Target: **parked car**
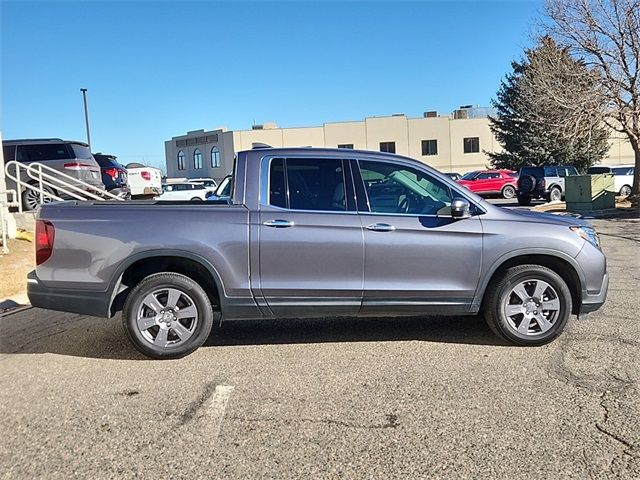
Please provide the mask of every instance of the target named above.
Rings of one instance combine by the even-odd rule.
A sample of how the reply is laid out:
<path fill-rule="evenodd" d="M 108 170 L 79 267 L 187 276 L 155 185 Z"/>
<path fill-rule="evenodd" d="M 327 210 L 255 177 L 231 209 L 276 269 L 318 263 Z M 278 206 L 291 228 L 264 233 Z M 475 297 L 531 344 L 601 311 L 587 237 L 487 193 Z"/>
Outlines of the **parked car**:
<path fill-rule="evenodd" d="M 180 183 L 166 184 L 162 185 L 163 191 L 162 195 L 156 197 L 156 200 L 165 201 L 175 201 L 179 200 L 194 201 L 204 201 L 206 198 L 207 189 L 202 185 L 188 182 Z"/>
<path fill-rule="evenodd" d="M 446 172 L 443 174 L 455 181 L 456 181 L 462 178 L 462 175 L 458 173 L 452 172 Z"/>
<path fill-rule="evenodd" d="M 100 194 L 105 188 L 101 180 L 100 167 L 92 155 L 87 144 L 80 142 L 63 140 L 59 138 L 47 138 L 43 139 L 27 139 L 2 141 L 5 164 L 15 160 L 24 164 L 40 163 L 61 173 L 70 176 L 73 180 L 59 176 L 61 180 L 84 190 L 88 187 L 93 193 Z M 20 193 L 23 209 L 28 210 L 35 210 L 40 204 L 40 193 L 23 186 Z M 45 185 L 43 189 L 61 198 L 73 198 L 66 195 L 57 188 Z M 37 185 L 38 182 L 22 172 L 19 178 L 22 183 Z M 17 189 L 16 182 L 7 177 L 6 181 L 8 189 Z M 43 196 L 43 202 L 47 203 L 53 201 L 51 197 Z M 10 167 L 10 173 L 14 174 L 15 170 Z M 77 190 L 67 189 L 75 193 Z M 54 174 L 45 170 L 45 173 Z"/>
<path fill-rule="evenodd" d="M 215 191 L 211 194 L 207 194 L 207 201 L 216 202 L 227 202 L 229 199 L 231 194 L 232 180 L 232 175 L 227 175 L 220 183 Z"/>
<path fill-rule="evenodd" d="M 614 175 L 614 187 L 616 192 L 621 196 L 626 197 L 630 195 L 633 182 L 635 167 L 634 165 L 620 165 L 616 166 L 592 166 L 587 171 L 587 175 L 608 173 Z"/>
<path fill-rule="evenodd" d="M 147 196 L 147 197 L 159 195 L 162 193 L 162 173 L 160 169 L 153 167 L 146 166 L 137 162 L 133 162 L 126 165 L 129 186 L 132 196 Z"/>
<path fill-rule="evenodd" d="M 203 185 L 207 191 L 211 192 L 215 192 L 216 189 L 218 185 L 217 184 L 215 180 L 211 178 L 194 178 L 186 180 L 191 183 L 195 183 Z"/>
<path fill-rule="evenodd" d="M 559 201 L 563 198 L 565 190 L 565 177 L 579 174 L 574 166 L 540 166 L 538 167 L 524 167 L 520 169 L 517 185 L 517 195 L 519 205 L 525 206 L 530 205 L 532 199 L 544 199 L 547 201 Z"/>
<path fill-rule="evenodd" d="M 127 171 L 124 166 L 119 163 L 114 155 L 95 153 L 93 155 L 101 169 L 102 181 L 107 191 L 113 194 L 128 198 L 131 196 L 127 181 Z"/>
<path fill-rule="evenodd" d="M 500 195 L 504 198 L 509 199 L 513 198 L 516 194 L 516 188 L 518 173 L 510 170 L 484 170 L 478 171 L 468 172 L 457 182 L 477 194 L 485 196 L 494 195 Z"/>
<path fill-rule="evenodd" d="M 606 262 L 595 230 L 583 219 L 502 208 L 489 203 L 418 160 L 379 152 L 352 151 L 346 160 L 342 149 L 262 148 L 238 153 L 234 169 L 232 193 L 229 204 L 189 203 L 179 205 L 151 201 L 47 204 L 39 212 L 36 224 L 36 270 L 28 275 L 28 293 L 32 306 L 108 318 L 120 311 L 127 336 L 139 351 L 153 358 L 176 358 L 192 352 L 208 338 L 214 321 L 271 318 L 431 315 L 476 315 L 482 311 L 491 329 L 506 341 L 520 345 L 540 345 L 550 342 L 563 331 L 570 315 L 596 311 L 605 301 L 608 285 Z"/>

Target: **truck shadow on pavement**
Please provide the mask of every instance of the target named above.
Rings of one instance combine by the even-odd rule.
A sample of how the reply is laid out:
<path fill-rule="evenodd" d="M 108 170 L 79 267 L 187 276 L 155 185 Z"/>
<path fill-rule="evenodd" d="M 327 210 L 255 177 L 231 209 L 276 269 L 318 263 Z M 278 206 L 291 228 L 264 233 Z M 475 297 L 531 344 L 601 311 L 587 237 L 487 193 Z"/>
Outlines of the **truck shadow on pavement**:
<path fill-rule="evenodd" d="M 459 317 L 430 317 L 301 319 L 246 321 L 227 322 L 222 325 L 216 324 L 203 348 L 210 350 L 223 347 L 257 345 L 344 342 L 373 342 L 418 341 L 484 345 L 505 345 L 493 335 L 480 317 L 463 316 Z M 0 354 L 53 354 L 92 358 L 132 360 L 146 359 L 129 344 L 119 316 L 109 320 L 32 308 L 0 317 L 0 326 L 3 332 L 0 342 Z"/>
<path fill-rule="evenodd" d="M 460 316 L 458 317 L 400 317 L 362 318 L 288 319 L 228 322 L 215 327 L 205 346 L 224 346 L 311 343 L 354 342 L 417 341 L 468 344 L 485 345 L 505 345 L 489 329 L 483 318 L 474 316 Z"/>

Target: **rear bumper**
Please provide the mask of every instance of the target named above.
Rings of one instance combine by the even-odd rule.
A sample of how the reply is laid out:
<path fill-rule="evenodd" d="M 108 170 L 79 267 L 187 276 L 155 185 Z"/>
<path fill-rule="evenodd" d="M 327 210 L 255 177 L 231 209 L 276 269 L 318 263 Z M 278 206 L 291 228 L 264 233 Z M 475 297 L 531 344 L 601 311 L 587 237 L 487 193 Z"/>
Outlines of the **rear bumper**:
<path fill-rule="evenodd" d="M 606 300 L 607 295 L 608 291 L 609 279 L 608 273 L 605 273 L 603 278 L 601 287 L 599 292 L 595 293 L 583 292 L 581 305 L 579 313 L 589 313 L 593 312 L 597 310 L 603 305 Z"/>
<path fill-rule="evenodd" d="M 110 299 L 107 292 L 95 291 L 50 288 L 43 285 L 38 278 L 34 269 L 27 276 L 27 294 L 32 306 L 45 309 L 102 317 L 108 317 Z"/>

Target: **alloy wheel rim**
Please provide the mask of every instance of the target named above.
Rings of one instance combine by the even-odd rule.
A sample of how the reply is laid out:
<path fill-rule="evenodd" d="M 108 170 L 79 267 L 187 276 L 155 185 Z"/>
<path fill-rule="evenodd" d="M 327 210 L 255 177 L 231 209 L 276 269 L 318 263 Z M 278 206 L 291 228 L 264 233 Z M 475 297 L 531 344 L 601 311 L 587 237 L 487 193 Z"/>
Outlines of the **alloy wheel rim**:
<path fill-rule="evenodd" d="M 559 297 L 555 289 L 547 282 L 537 279 L 529 279 L 519 283 L 512 288 L 503 302 L 502 309 L 508 324 L 512 331 L 518 335 L 531 337 L 543 335 L 553 327 L 559 318 L 561 305 Z"/>
<path fill-rule="evenodd" d="M 505 188 L 503 192 L 503 196 L 508 199 L 513 198 L 515 195 L 515 189 L 512 187 L 505 187 Z"/>
<path fill-rule="evenodd" d="M 192 298 L 181 290 L 171 287 L 155 289 L 143 298 L 136 315 L 136 325 L 140 334 L 146 341 L 159 348 L 169 348 L 182 345 L 194 335 L 198 322 L 198 310 Z"/>
<path fill-rule="evenodd" d="M 52 201 L 51 197 L 43 195 L 42 202 L 40 202 L 40 197 L 39 193 L 33 190 L 29 189 L 26 196 L 26 203 L 30 210 L 35 210 L 39 205 L 44 204 L 51 203 Z"/>

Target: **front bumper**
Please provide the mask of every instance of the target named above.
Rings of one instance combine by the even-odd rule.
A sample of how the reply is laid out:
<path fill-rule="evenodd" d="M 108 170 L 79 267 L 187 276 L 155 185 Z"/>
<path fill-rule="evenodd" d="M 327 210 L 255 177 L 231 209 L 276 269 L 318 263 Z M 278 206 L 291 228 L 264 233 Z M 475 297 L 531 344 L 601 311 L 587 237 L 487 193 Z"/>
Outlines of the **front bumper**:
<path fill-rule="evenodd" d="M 597 310 L 605 303 L 608 291 L 609 281 L 609 277 L 607 272 L 603 278 L 601 287 L 599 292 L 593 293 L 587 292 L 583 292 L 582 296 L 582 300 L 579 313 L 589 313 L 593 312 Z"/>
<path fill-rule="evenodd" d="M 99 291 L 51 288 L 44 286 L 38 278 L 35 270 L 28 273 L 27 278 L 27 294 L 32 306 L 45 309 L 102 317 L 108 317 L 110 298 L 107 292 Z"/>

